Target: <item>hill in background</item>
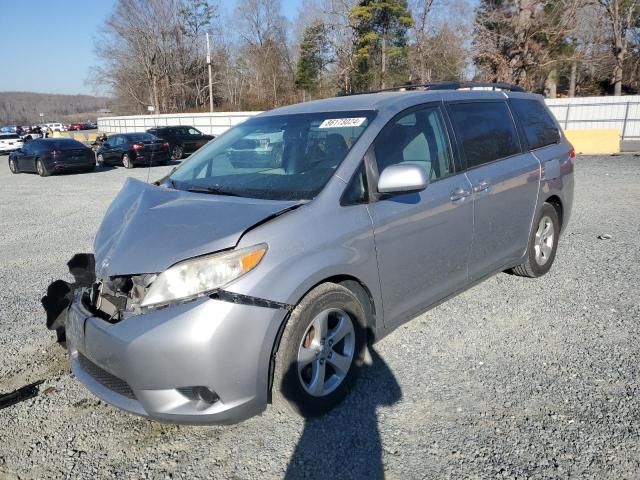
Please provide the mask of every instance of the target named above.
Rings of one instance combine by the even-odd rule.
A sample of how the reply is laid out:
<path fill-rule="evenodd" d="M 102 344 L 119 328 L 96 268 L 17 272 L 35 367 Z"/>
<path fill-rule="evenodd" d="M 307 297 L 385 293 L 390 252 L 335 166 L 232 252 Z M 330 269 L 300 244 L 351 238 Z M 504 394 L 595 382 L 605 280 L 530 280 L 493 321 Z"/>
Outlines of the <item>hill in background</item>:
<path fill-rule="evenodd" d="M 26 125 L 49 122 L 73 122 L 97 119 L 99 110 L 109 107 L 111 99 L 107 97 L 98 97 L 87 95 L 69 95 L 28 92 L 0 92 L 0 126 L 10 124 Z M 40 117 L 41 112 L 44 116 Z"/>

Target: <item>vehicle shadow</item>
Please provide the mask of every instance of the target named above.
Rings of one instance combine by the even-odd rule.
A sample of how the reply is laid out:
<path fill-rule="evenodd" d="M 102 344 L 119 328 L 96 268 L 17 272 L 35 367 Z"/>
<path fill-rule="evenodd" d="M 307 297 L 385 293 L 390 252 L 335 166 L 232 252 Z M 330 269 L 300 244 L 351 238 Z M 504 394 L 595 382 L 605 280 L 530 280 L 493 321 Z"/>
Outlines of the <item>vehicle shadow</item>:
<path fill-rule="evenodd" d="M 290 480 L 297 479 L 358 478 L 375 479 L 384 478 L 384 471 L 382 459 L 382 445 L 378 427 L 377 408 L 394 404 L 402 398 L 401 389 L 388 366 L 373 348 L 369 347 L 373 363 L 361 367 L 360 377 L 345 401 L 329 413 L 321 417 L 306 419 L 304 429 L 288 465 L 284 478 Z"/>

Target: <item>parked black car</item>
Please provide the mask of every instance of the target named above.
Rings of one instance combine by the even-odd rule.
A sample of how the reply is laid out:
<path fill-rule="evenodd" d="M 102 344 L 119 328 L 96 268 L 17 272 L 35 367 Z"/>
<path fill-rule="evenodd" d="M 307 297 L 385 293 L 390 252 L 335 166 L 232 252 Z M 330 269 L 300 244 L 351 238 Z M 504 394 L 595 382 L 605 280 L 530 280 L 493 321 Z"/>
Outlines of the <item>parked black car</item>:
<path fill-rule="evenodd" d="M 53 173 L 67 171 L 93 171 L 95 167 L 95 157 L 93 151 L 78 141 L 68 138 L 53 138 L 49 139 L 34 139 L 25 144 L 21 149 L 11 152 L 9 159 L 9 166 L 12 173 L 35 172 L 44 177 L 48 176 Z"/>
<path fill-rule="evenodd" d="M 171 160 L 180 160 L 186 154 L 191 154 L 207 143 L 215 138 L 215 136 L 205 134 L 193 127 L 189 126 L 168 126 L 149 129 L 146 131 L 169 142 L 171 151 Z"/>
<path fill-rule="evenodd" d="M 169 143 L 151 134 L 142 132 L 143 133 L 134 133 L 118 134 L 109 136 L 97 150 L 97 160 L 99 165 L 106 165 L 121 164 L 128 168 L 133 168 L 136 166 L 163 165 L 168 162 L 170 155 Z"/>

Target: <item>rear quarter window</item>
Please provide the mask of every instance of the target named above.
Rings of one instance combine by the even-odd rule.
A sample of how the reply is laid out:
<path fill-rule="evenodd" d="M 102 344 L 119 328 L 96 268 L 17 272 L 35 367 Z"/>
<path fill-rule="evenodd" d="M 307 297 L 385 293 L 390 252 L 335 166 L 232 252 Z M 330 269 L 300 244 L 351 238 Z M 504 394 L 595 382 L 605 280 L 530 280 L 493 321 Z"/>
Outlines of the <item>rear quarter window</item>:
<path fill-rule="evenodd" d="M 531 99 L 510 99 L 509 102 L 515 115 L 523 130 L 529 149 L 538 149 L 553 144 L 557 144 L 560 140 L 560 134 L 557 126 L 550 114 L 541 102 Z"/>
<path fill-rule="evenodd" d="M 462 148 L 468 169 L 519 153 L 520 149 L 516 128 L 506 103 L 502 101 L 490 102 L 449 103 L 449 109 L 457 138 Z"/>

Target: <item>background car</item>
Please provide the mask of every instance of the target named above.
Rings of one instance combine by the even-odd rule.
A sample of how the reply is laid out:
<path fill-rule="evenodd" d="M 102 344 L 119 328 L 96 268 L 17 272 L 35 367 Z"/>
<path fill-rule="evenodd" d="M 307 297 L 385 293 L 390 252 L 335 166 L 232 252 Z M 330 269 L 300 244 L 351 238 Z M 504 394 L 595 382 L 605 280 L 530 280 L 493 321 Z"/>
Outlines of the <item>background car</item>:
<path fill-rule="evenodd" d="M 50 129 L 55 132 L 56 131 L 62 132 L 65 131 L 65 127 L 60 123 L 58 122 L 54 122 L 52 123 L 48 123 L 44 124 L 44 127 Z"/>
<path fill-rule="evenodd" d="M 0 154 L 5 154 L 23 147 L 23 141 L 19 135 L 15 133 L 0 133 Z"/>
<path fill-rule="evenodd" d="M 50 139 L 37 139 L 27 142 L 21 149 L 11 152 L 9 159 L 9 166 L 12 173 L 33 172 L 45 177 L 55 172 L 70 171 L 93 171 L 95 167 L 95 157 L 92 150 L 76 140 L 68 138 L 54 138 Z"/>
<path fill-rule="evenodd" d="M 79 123 L 68 124 L 67 129 L 69 131 L 75 131 L 87 129 L 85 127 L 85 124 Z"/>
<path fill-rule="evenodd" d="M 141 132 L 143 133 L 134 133 L 118 134 L 107 137 L 106 141 L 97 149 L 97 161 L 99 165 L 110 165 L 119 164 L 123 165 L 127 168 L 132 168 L 136 166 L 146 166 L 156 164 L 164 165 L 168 162 L 170 155 L 170 146 L 168 142 L 157 137 L 149 133 Z"/>
<path fill-rule="evenodd" d="M 193 127 L 189 126 L 168 126 L 148 129 L 147 132 L 165 140 L 169 143 L 171 151 L 171 160 L 181 160 L 185 154 L 191 154 L 207 143 L 215 138 L 215 136 L 205 134 Z"/>

